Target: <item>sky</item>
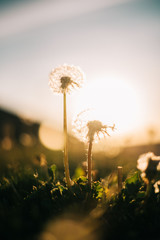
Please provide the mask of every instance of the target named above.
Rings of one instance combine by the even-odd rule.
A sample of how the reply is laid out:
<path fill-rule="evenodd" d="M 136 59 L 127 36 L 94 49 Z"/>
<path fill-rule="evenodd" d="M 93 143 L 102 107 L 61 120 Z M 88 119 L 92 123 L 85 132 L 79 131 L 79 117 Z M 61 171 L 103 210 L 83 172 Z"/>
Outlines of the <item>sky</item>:
<path fill-rule="evenodd" d="M 158 131 L 159 127 L 160 109 L 160 43 L 160 0 L 80 0 L 35 0 L 29 1 L 7 0 L 0 3 L 0 107 L 7 109 L 22 116 L 51 125 L 57 129 L 61 129 L 63 116 L 62 100 L 62 96 L 53 94 L 48 85 L 49 75 L 52 69 L 57 66 L 65 63 L 80 66 L 86 76 L 85 84 L 84 88 L 77 91 L 67 97 L 68 119 L 69 130 L 71 130 L 71 123 L 74 116 L 84 109 L 93 108 L 95 112 L 95 118 L 103 121 L 107 123 L 115 123 L 117 127 L 117 132 L 121 134 L 131 134 L 136 131 L 140 133 L 142 129 L 154 128 Z M 160 140 L 158 133 L 156 138 Z"/>

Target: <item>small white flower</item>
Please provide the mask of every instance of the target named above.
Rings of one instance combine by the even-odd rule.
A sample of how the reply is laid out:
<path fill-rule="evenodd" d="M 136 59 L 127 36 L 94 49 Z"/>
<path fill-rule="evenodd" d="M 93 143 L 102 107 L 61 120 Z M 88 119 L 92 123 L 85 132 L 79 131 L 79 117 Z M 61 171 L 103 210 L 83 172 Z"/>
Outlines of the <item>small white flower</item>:
<path fill-rule="evenodd" d="M 142 172 L 141 176 L 143 180 L 147 182 L 150 181 L 154 180 L 158 171 L 160 170 L 160 156 L 156 156 L 153 152 L 148 152 L 148 153 L 140 155 L 140 156 L 137 161 L 137 168 Z"/>
<path fill-rule="evenodd" d="M 155 193 L 159 193 L 160 189 L 160 180 L 159 180 L 154 184 L 155 192 Z"/>
<path fill-rule="evenodd" d="M 74 89 L 79 88 L 83 86 L 84 78 L 84 74 L 81 69 L 77 66 L 70 65 L 64 64 L 53 69 L 49 77 L 49 85 L 53 92 L 58 93 L 65 93 L 63 92 L 69 93 Z"/>
<path fill-rule="evenodd" d="M 140 155 L 137 161 L 137 168 L 142 172 L 144 172 L 147 168 L 149 160 L 153 158 L 155 156 L 153 152 L 150 152 Z"/>

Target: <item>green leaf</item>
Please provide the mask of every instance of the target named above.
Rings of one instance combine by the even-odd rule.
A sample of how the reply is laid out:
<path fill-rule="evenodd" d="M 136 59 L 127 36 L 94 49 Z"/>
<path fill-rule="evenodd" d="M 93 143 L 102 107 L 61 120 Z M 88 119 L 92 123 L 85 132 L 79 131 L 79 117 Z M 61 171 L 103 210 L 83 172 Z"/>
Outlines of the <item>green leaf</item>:
<path fill-rule="evenodd" d="M 135 184 L 140 181 L 140 179 L 139 172 L 135 172 L 135 174 L 130 177 L 126 179 L 125 184 L 133 184 L 131 183 Z"/>

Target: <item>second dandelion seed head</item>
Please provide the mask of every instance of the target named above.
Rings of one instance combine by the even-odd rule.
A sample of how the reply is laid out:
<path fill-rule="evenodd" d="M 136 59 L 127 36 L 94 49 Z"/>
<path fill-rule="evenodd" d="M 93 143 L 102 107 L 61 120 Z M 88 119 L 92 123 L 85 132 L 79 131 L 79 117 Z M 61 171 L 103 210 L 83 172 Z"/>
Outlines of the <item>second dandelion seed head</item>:
<path fill-rule="evenodd" d="M 97 120 L 92 120 L 94 121 L 89 121 L 87 124 L 88 132 L 87 136 L 89 140 L 90 141 L 94 140 L 95 136 L 95 135 L 99 138 L 100 138 L 100 134 L 101 132 L 104 136 L 105 134 L 110 135 L 107 132 L 107 126 L 102 124 L 101 122 Z"/>
<path fill-rule="evenodd" d="M 97 120 L 89 120 L 85 118 L 88 111 L 89 110 L 87 110 L 80 113 L 73 122 L 73 130 L 77 137 L 81 140 L 85 142 L 89 142 L 92 141 L 97 142 L 103 137 L 106 135 L 108 135 L 109 137 L 108 129 L 114 130 L 115 129 L 115 125 L 112 126 L 104 125 L 101 121 Z"/>

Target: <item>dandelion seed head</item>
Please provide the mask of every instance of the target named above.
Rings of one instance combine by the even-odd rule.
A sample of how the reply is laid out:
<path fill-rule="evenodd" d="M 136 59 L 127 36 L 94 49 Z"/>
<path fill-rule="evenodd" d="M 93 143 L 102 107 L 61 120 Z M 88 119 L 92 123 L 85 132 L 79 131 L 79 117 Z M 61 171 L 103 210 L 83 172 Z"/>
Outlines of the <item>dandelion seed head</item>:
<path fill-rule="evenodd" d="M 96 136 L 96 134 L 99 139 L 100 139 L 102 135 L 99 133 L 103 133 L 103 131 L 105 135 L 105 130 L 107 135 L 106 127 L 107 129 L 107 126 L 103 125 L 100 121 L 96 120 L 92 120 L 94 121 L 89 121 L 87 124 L 88 132 L 87 136 L 89 140 L 93 140 Z"/>
<path fill-rule="evenodd" d="M 74 89 L 81 88 L 83 85 L 85 77 L 84 74 L 81 69 L 77 66 L 70 65 L 64 64 L 53 69 L 50 74 L 49 77 L 49 85 L 53 92 L 58 93 L 65 93 L 63 92 L 69 93 Z"/>
<path fill-rule="evenodd" d="M 104 125 L 101 121 L 97 120 L 87 120 L 84 118 L 83 117 L 84 113 L 86 113 L 86 111 L 84 111 L 79 114 L 78 115 L 73 122 L 73 130 L 76 135 L 81 141 L 86 142 L 92 141 L 97 142 L 103 137 L 104 137 L 107 135 L 109 136 L 108 131 L 109 127 L 111 130 L 114 130 L 115 126 L 114 125 L 112 126 Z"/>
<path fill-rule="evenodd" d="M 147 182 L 150 181 L 154 180 L 155 177 L 157 173 L 160 169 L 160 156 L 156 156 L 153 152 L 148 152 L 148 153 L 140 155 L 140 156 L 137 161 L 137 168 L 142 172 L 141 176 L 143 180 Z"/>
<path fill-rule="evenodd" d="M 155 193 L 159 193 L 160 191 L 160 180 L 159 180 L 154 184 L 155 192 Z"/>

